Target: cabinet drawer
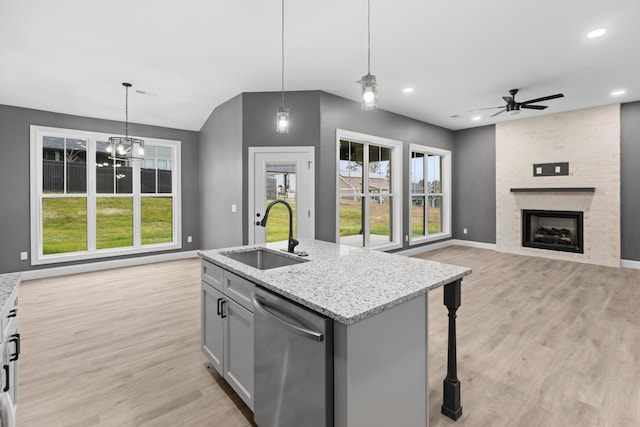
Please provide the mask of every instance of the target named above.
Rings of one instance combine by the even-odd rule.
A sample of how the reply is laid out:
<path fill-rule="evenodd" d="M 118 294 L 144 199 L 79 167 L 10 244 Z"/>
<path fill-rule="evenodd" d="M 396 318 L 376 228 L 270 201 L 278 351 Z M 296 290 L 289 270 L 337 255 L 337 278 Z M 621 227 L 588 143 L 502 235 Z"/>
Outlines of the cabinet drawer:
<path fill-rule="evenodd" d="M 223 293 L 223 272 L 224 270 L 220 267 L 212 263 L 202 259 L 201 270 L 201 275 L 202 281 L 206 282 Z"/>
<path fill-rule="evenodd" d="M 224 294 L 251 312 L 253 312 L 252 300 L 255 294 L 255 284 L 247 280 L 228 271 L 224 270 L 223 291 Z"/>

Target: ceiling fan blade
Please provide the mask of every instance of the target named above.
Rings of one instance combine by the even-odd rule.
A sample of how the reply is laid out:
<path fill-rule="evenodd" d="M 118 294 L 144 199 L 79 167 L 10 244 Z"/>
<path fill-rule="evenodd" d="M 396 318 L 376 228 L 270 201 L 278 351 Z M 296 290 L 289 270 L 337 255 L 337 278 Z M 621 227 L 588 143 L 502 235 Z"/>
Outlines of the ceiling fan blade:
<path fill-rule="evenodd" d="M 485 110 L 491 109 L 504 108 L 504 106 L 499 106 L 495 107 L 489 107 L 476 109 L 468 110 L 468 112 L 471 112 Z"/>
<path fill-rule="evenodd" d="M 490 117 L 494 117 L 506 111 L 506 107 L 505 109 L 499 111 L 491 115 Z"/>
<path fill-rule="evenodd" d="M 564 97 L 565 96 L 561 93 L 553 95 L 552 95 L 534 99 L 519 103 L 522 105 L 535 103 L 540 102 L 541 102 L 558 98 Z"/>
<path fill-rule="evenodd" d="M 520 105 L 520 108 L 527 109 L 543 110 L 547 108 L 547 106 L 535 105 Z"/>

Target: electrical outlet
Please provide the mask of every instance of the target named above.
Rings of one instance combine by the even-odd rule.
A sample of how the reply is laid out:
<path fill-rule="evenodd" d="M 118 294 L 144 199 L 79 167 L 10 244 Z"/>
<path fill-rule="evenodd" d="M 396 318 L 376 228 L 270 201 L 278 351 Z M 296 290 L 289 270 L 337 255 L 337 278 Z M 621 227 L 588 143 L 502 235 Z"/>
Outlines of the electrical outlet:
<path fill-rule="evenodd" d="M 187 242 L 190 243 L 192 243 L 193 239 L 192 236 L 188 236 L 187 238 Z"/>
<path fill-rule="evenodd" d="M 405 241 L 408 242 L 409 240 L 409 236 L 407 235 L 405 235 Z"/>
<path fill-rule="evenodd" d="M 235 213 L 237 211 L 237 207 L 236 204 L 232 204 L 231 207 L 231 212 Z"/>
<path fill-rule="evenodd" d="M 20 260 L 28 260 L 28 252 L 20 252 Z"/>
<path fill-rule="evenodd" d="M 463 234 L 465 234 L 465 236 L 468 232 L 467 228 L 464 228 L 463 230 Z"/>

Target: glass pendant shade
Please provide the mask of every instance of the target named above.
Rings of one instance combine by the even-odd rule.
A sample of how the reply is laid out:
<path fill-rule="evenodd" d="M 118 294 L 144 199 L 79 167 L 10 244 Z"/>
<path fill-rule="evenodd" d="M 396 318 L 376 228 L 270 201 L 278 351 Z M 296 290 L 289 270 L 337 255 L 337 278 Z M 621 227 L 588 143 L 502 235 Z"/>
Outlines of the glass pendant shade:
<path fill-rule="evenodd" d="M 375 75 L 368 74 L 363 76 L 360 82 L 362 87 L 362 91 L 361 106 L 363 110 L 371 110 L 377 108 L 377 88 L 376 79 Z"/>
<path fill-rule="evenodd" d="M 285 107 L 279 107 L 277 110 L 277 122 L 276 131 L 279 133 L 289 133 L 289 108 Z"/>

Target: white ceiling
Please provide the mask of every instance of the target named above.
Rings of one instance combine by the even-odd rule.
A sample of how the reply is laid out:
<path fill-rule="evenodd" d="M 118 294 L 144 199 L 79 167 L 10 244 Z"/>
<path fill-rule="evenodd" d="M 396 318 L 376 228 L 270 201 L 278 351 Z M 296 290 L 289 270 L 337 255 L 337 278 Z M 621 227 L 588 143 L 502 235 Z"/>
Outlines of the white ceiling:
<path fill-rule="evenodd" d="M 132 82 L 135 89 L 156 92 L 156 97 L 131 92 L 129 121 L 198 131 L 215 107 L 241 92 L 280 91 L 280 0 L 82 0 L 0 0 L 0 104 L 115 120 L 124 120 L 124 90 L 120 82 Z M 462 129 L 512 119 L 640 99 L 640 2 L 636 0 L 497 0 L 471 1 L 371 0 L 371 71 L 378 79 L 380 108 L 451 129 Z M 286 0 L 285 90 L 321 90 L 355 100 L 359 97 L 358 79 L 367 72 L 366 0 Z M 502 105 L 511 88 L 521 88 L 516 100 L 522 101 L 562 92 L 566 97 L 544 103 L 550 107 L 543 111 L 526 110 L 516 117 L 503 114 L 493 119 L 487 117 L 496 110 L 482 111 L 484 118 L 474 123 L 469 109 Z M 609 29 L 603 38 L 589 40 L 585 33 L 600 26 Z M 609 92 L 626 88 L 627 94 L 614 99 Z M 409 85 L 415 87 L 414 94 L 403 94 L 402 89 Z"/>

